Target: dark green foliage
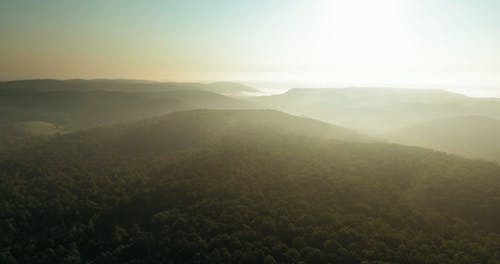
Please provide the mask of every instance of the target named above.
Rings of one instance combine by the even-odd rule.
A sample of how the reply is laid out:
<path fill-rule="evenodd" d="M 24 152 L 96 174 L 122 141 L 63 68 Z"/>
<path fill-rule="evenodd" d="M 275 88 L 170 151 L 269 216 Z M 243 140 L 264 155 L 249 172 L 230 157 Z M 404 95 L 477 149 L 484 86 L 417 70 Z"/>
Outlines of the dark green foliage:
<path fill-rule="evenodd" d="M 113 263 L 498 263 L 500 243 L 500 216 L 497 212 L 500 207 L 500 167 L 494 164 L 469 160 L 424 149 L 381 143 L 362 143 L 335 141 L 327 138 L 324 128 L 335 138 L 335 129 L 324 124 L 271 111 L 190 111 L 170 115 L 157 119 L 91 130 L 63 136 L 4 155 L 0 162 L 0 259 L 6 263 Z"/>

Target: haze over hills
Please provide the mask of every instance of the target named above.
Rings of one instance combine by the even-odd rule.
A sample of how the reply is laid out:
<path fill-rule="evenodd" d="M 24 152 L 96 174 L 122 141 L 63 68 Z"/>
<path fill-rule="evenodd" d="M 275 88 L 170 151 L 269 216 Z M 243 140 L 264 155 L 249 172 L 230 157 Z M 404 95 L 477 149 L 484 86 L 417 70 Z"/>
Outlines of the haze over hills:
<path fill-rule="evenodd" d="M 500 114 L 500 100 L 493 98 L 472 98 L 457 94 L 439 90 L 416 90 L 385 88 L 301 89 L 293 89 L 283 94 L 268 96 L 241 97 L 245 92 L 248 96 L 256 91 L 252 88 L 235 83 L 219 82 L 207 84 L 193 83 L 166 83 L 137 80 L 25 80 L 0 83 L 0 121 L 3 130 L 0 134 L 0 147 L 15 146 L 19 140 L 26 140 L 31 136 L 43 136 L 86 128 L 148 118 L 174 111 L 194 109 L 257 109 L 261 108 L 276 109 L 299 115 L 315 118 L 369 135 L 375 138 L 383 138 L 401 143 L 428 147 L 470 157 L 498 160 L 495 147 L 500 143 L 495 135 L 496 131 L 486 125 L 480 126 L 481 131 L 471 119 L 463 120 L 462 124 L 453 126 L 456 130 L 457 126 L 477 127 L 474 135 L 489 139 L 490 143 L 476 144 L 474 137 L 464 138 L 456 138 L 452 129 L 435 131 L 429 126 L 426 132 L 421 128 L 418 133 L 426 135 L 426 139 L 413 135 L 408 131 L 401 133 L 404 129 L 430 121 L 471 115 L 493 118 Z M 45 129 L 51 127 L 57 129 Z"/>
<path fill-rule="evenodd" d="M 292 89 L 283 94 L 257 97 L 252 100 L 266 106 L 295 114 L 304 115 L 343 126 L 358 129 L 366 132 L 387 133 L 417 123 L 442 118 L 467 115 L 478 115 L 494 118 L 500 116 L 500 99 L 492 98 L 473 98 L 440 90 L 420 90 L 385 88 L 360 88 L 318 89 Z"/>
<path fill-rule="evenodd" d="M 393 135 L 392 139 L 401 143 L 428 147 L 468 157 L 500 161 L 500 120 L 479 116 L 463 116 L 434 120 L 413 125 L 404 129 Z"/>
<path fill-rule="evenodd" d="M 181 83 L 174 88 L 132 88 L 143 81 L 100 81 L 60 81 L 40 81 L 43 85 L 12 86 L 0 90 L 0 114 L 2 125 L 0 133 L 0 231 L 6 235 L 0 238 L 0 262 L 45 263 L 71 262 L 90 263 L 331 263 L 484 263 L 500 261 L 496 251 L 500 237 L 497 213 L 500 181 L 500 166 L 493 163 L 471 160 L 423 148 L 384 143 L 378 139 L 382 131 L 399 131 L 386 137 L 394 142 L 427 147 L 461 155 L 498 161 L 497 136 L 500 131 L 499 121 L 486 116 L 496 114 L 498 99 L 476 99 L 437 90 L 408 90 L 361 88 L 337 89 L 294 89 L 282 95 L 262 97 L 230 97 Z M 214 83 L 221 93 L 230 94 L 233 86 L 238 91 L 245 89 L 235 84 Z M 452 117 L 460 113 L 480 113 L 484 116 Z M 356 130 L 330 123 L 351 124 Z M 271 108 L 295 113 L 301 116 L 290 115 Z M 403 131 L 394 128 L 410 123 Z M 305 116 L 324 117 L 319 121 Z M 373 131 L 367 135 L 356 131 Z"/>
<path fill-rule="evenodd" d="M 312 138 L 332 139 L 361 142 L 376 142 L 371 138 L 346 129 L 308 118 L 293 116 L 272 110 L 190 110 L 188 111 L 174 112 L 163 116 L 127 123 L 118 124 L 113 126 L 108 125 L 89 130 L 79 131 L 58 137 L 57 140 L 68 141 L 76 140 L 86 142 L 100 142 L 98 148 L 102 151 L 115 151 L 114 154 L 120 153 L 129 153 L 133 155 L 152 155 L 158 153 L 194 148 L 210 147 L 218 141 L 230 140 L 224 135 L 240 134 L 242 138 L 265 137 L 275 137 L 281 134 L 287 134 Z M 126 149 L 134 149 L 130 153 Z"/>
<path fill-rule="evenodd" d="M 133 148 L 132 156 L 141 148 L 144 152 L 151 153 L 198 147 L 210 147 L 218 141 L 230 140 L 233 134 L 239 134 L 243 138 L 264 137 L 275 137 L 282 134 L 287 134 L 312 138 L 333 139 L 350 141 L 371 142 L 375 140 L 346 129 L 315 120 L 306 118 L 293 116 L 272 110 L 191 110 L 189 111 L 175 112 L 160 117 L 108 127 L 72 134 L 67 137 L 77 136 L 92 138 L 105 144 L 110 143 L 115 143 L 115 145 L 100 146 L 103 150 L 110 149 Z"/>
<path fill-rule="evenodd" d="M 68 81 L 42 80 L 31 81 L 0 82 L 0 122 L 6 124 L 13 123 L 38 121 L 52 123 L 67 130 L 87 128 L 99 125 L 141 119 L 163 114 L 173 111 L 204 108 L 226 109 L 249 108 L 256 108 L 255 104 L 207 91 L 219 89 L 223 92 L 233 88 L 237 91 L 242 91 L 248 87 L 237 84 L 211 84 L 207 85 L 195 84 L 167 84 L 138 81 L 111 81 L 107 80 L 91 81 L 76 80 Z"/>
<path fill-rule="evenodd" d="M 478 263 L 498 261 L 497 249 L 500 229 L 497 212 L 500 178 L 500 167 L 491 163 L 473 161 L 424 149 L 381 143 L 366 143 L 331 140 L 337 133 L 345 139 L 347 132 L 324 123 L 272 111 L 252 110 L 197 110 L 174 113 L 148 120 L 99 128 L 63 135 L 35 145 L 28 145 L 0 158 L 0 200 L 2 260 L 14 259 L 23 263 L 39 263 L 79 261 L 83 263 L 200 263 L 257 263 L 264 262 L 349 263 L 372 262 L 440 263 Z"/>
<path fill-rule="evenodd" d="M 111 264 L 399 264 L 500 264 L 500 38 L 499 1 L 334 0 L 222 1 L 68 1 L 0 0 L 0 264 Z"/>
<path fill-rule="evenodd" d="M 134 92 L 158 92 L 184 90 L 193 90 L 213 92 L 229 96 L 237 96 L 242 97 L 248 94 L 259 92 L 257 89 L 242 84 L 231 82 L 194 83 L 184 82 L 163 82 L 143 80 L 136 80 L 120 79 L 116 80 L 110 79 L 96 79 L 90 80 L 80 79 L 66 80 L 44 79 L 34 80 L 20 80 L 0 82 L 0 91 L 45 91 L 92 91 L 96 90 L 103 91 Z"/>
<path fill-rule="evenodd" d="M 360 131 L 366 134 L 405 144 L 427 147 L 468 157 L 499 161 L 500 139 L 497 119 L 500 115 L 500 98 L 474 98 L 439 90 L 429 90 L 382 88 L 360 88 L 352 87 L 336 89 L 292 89 L 285 93 L 277 95 L 257 97 L 250 99 L 265 106 L 285 111 L 289 113 L 307 116 Z"/>
<path fill-rule="evenodd" d="M 165 114 L 174 111 L 194 109 L 242 109 L 261 108 L 257 104 L 224 95 L 230 94 L 236 97 L 242 97 L 242 93 L 253 92 L 252 88 L 239 84 L 222 82 L 209 84 L 189 83 L 165 83 L 131 80 L 70 80 L 66 81 L 52 80 L 22 80 L 20 81 L 0 82 L 0 152 L 9 148 L 14 148 L 23 141 L 37 141 L 54 134 L 63 133 L 100 126 L 148 118 Z"/>

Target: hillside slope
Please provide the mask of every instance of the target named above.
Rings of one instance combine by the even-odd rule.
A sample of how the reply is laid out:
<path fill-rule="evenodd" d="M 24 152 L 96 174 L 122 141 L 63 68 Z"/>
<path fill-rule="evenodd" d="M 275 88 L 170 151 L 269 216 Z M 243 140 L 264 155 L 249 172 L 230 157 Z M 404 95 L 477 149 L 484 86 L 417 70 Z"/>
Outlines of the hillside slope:
<path fill-rule="evenodd" d="M 283 94 L 271 96 L 262 96 L 253 99 L 254 101 L 269 107 L 295 114 L 308 116 L 343 126 L 376 133 L 392 131 L 421 122 L 425 122 L 430 120 L 465 115 L 480 115 L 494 118 L 500 116 L 500 99 L 490 98 L 473 98 L 440 90 L 424 90 L 377 88 L 359 88 L 353 87 L 338 89 L 293 89 Z"/>
<path fill-rule="evenodd" d="M 500 260 L 497 249 L 500 244 L 499 205 L 500 167 L 494 164 L 469 160 L 424 149 L 381 143 L 365 143 L 334 140 L 337 129 L 323 123 L 270 111 L 238 111 L 201 110 L 168 114 L 161 118 L 95 129 L 54 138 L 49 142 L 30 146 L 0 158 L 0 232 L 1 263 L 15 260 L 19 263 L 292 263 L 496 263 Z"/>
<path fill-rule="evenodd" d="M 294 116 L 272 110 L 190 110 L 188 111 L 175 112 L 158 117 L 110 126 L 103 126 L 98 128 L 71 133 L 54 139 L 53 144 L 59 147 L 59 151 L 68 151 L 67 155 L 94 152 L 96 148 L 101 152 L 109 155 L 144 156 L 152 157 L 157 154 L 166 153 L 189 149 L 204 148 L 210 148 L 221 142 L 233 140 L 234 135 L 239 135 L 243 144 L 245 139 L 257 138 L 264 141 L 268 138 L 274 138 L 283 135 L 301 136 L 311 138 L 333 139 L 348 141 L 371 142 L 376 140 L 349 130 L 312 119 Z M 75 146 L 72 142 L 80 142 Z"/>
<path fill-rule="evenodd" d="M 428 147 L 468 157 L 479 158 L 500 161 L 500 120 L 478 116 L 464 116 L 435 120 L 414 125 L 406 128 L 394 134 L 392 138 L 398 142 Z"/>
<path fill-rule="evenodd" d="M 185 90 L 177 90 L 161 92 L 129 92 L 94 90 L 75 90 L 53 91 L 9 90 L 0 90 L 0 124 L 14 123 L 32 121 L 40 121 L 52 123 L 63 127 L 68 130 L 72 130 L 91 127 L 104 124 L 108 124 L 141 119 L 159 115 L 174 111 L 205 108 L 222 109 L 255 108 L 253 104 L 214 93 L 205 91 Z"/>

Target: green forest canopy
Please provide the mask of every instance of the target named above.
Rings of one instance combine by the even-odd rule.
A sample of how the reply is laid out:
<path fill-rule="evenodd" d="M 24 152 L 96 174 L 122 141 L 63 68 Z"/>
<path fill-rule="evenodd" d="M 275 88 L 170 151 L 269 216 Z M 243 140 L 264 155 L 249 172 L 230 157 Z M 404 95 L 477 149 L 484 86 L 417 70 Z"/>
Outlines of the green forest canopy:
<path fill-rule="evenodd" d="M 230 110 L 200 110 L 174 113 L 155 119 L 94 129 L 65 135 L 23 147 L 2 157 L 0 163 L 0 199 L 2 263 L 149 263 L 462 263 L 495 263 L 499 261 L 500 231 L 498 210 L 500 198 L 500 167 L 492 163 L 470 160 L 425 149 L 368 141 L 339 141 L 335 139 L 336 128 L 308 119 L 294 117 L 274 111 Z M 320 130 L 330 130 L 332 136 L 328 137 Z"/>

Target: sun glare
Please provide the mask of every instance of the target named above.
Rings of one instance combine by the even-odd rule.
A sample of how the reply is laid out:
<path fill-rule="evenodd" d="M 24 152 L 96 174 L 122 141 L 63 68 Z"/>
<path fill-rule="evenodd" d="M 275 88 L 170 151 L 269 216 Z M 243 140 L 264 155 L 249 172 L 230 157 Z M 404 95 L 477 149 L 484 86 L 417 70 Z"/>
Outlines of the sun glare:
<path fill-rule="evenodd" d="M 398 63 L 404 50 L 407 45 L 401 41 L 402 30 L 396 21 L 400 20 L 404 6 L 401 1 L 384 0 L 380 1 L 344 0 L 321 0 L 311 5 L 298 20 L 298 24 L 291 33 L 288 50 L 290 61 L 284 62 L 293 65 L 299 65 L 303 67 L 329 69 L 342 65 L 342 69 L 357 68 L 368 68 L 383 65 L 387 67 L 393 66 Z"/>

